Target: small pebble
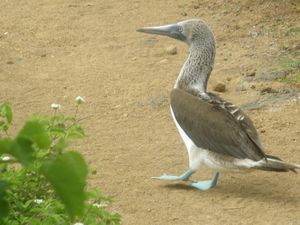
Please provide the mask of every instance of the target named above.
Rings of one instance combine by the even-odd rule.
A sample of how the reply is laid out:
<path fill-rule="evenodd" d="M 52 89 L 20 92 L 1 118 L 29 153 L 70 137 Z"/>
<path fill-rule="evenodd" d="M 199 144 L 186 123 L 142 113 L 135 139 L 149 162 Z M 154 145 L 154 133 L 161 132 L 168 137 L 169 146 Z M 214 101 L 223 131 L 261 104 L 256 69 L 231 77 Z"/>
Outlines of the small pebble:
<path fill-rule="evenodd" d="M 182 17 L 183 16 L 187 16 L 187 13 L 183 11 L 184 12 L 181 12 Z"/>
<path fill-rule="evenodd" d="M 167 54 L 172 55 L 176 55 L 177 53 L 177 47 L 174 45 L 170 45 L 172 46 L 168 46 L 165 50 Z"/>
<path fill-rule="evenodd" d="M 267 88 L 263 88 L 261 91 L 261 94 L 270 93 L 278 93 L 278 91 L 270 87 L 265 87 Z"/>
<path fill-rule="evenodd" d="M 236 25 L 234 26 L 235 30 L 239 30 L 241 27 L 238 25 Z"/>
<path fill-rule="evenodd" d="M 226 88 L 226 87 L 225 83 L 219 81 L 213 88 L 214 91 L 221 92 L 225 92 Z"/>
<path fill-rule="evenodd" d="M 252 77 L 256 75 L 256 71 L 247 71 L 245 75 L 248 77 Z"/>
<path fill-rule="evenodd" d="M 7 61 L 6 63 L 10 65 L 14 64 L 14 62 L 12 61 Z"/>

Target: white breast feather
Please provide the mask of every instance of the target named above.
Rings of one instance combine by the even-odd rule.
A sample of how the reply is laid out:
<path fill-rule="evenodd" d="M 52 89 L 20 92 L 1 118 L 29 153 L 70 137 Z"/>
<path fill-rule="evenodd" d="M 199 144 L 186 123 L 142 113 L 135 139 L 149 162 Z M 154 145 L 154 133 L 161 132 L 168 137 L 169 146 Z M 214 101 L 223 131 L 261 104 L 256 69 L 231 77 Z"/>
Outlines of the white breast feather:
<path fill-rule="evenodd" d="M 226 157 L 223 157 L 219 154 L 212 152 L 208 150 L 197 147 L 194 143 L 180 126 L 177 121 L 173 112 L 172 107 L 170 107 L 172 116 L 173 118 L 180 135 L 184 142 L 188 152 L 189 158 L 189 163 L 190 169 L 194 170 L 194 171 L 198 170 L 200 166 L 204 164 L 205 165 L 215 170 L 227 169 L 239 171 L 241 169 L 247 169 L 258 165 L 263 162 L 259 161 L 255 161 L 248 159 L 240 159 L 226 160 Z M 224 160 L 220 159 L 224 158 Z"/>

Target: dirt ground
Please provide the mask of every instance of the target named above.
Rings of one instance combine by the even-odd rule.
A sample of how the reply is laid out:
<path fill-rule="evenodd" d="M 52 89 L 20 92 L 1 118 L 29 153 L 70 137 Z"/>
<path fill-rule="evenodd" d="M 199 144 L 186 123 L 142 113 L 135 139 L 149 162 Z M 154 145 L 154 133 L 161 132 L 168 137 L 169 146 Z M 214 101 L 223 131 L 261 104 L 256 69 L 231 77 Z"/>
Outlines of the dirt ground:
<path fill-rule="evenodd" d="M 98 172 L 90 177 L 90 185 L 101 187 L 105 194 L 114 197 L 113 209 L 122 214 L 122 224 L 126 225 L 241 224 L 300 225 L 300 175 L 289 173 L 270 173 L 259 171 L 245 174 L 235 173 L 222 173 L 217 188 L 204 192 L 195 190 L 182 183 L 163 182 L 149 179 L 164 173 L 181 174 L 188 166 L 185 147 L 173 123 L 169 110 L 168 97 L 187 54 L 186 46 L 182 43 L 163 37 L 152 36 L 135 32 L 138 27 L 158 25 L 194 18 L 206 19 L 214 31 L 218 45 L 216 63 L 209 84 L 209 90 L 219 81 L 225 82 L 227 90 L 219 95 L 238 105 L 250 103 L 268 97 L 270 104 L 247 112 L 259 130 L 262 141 L 268 153 L 279 156 L 287 161 L 300 163 L 300 117 L 299 97 L 292 95 L 278 102 L 285 93 L 299 93 L 299 85 L 269 80 L 257 79 L 248 83 L 247 72 L 256 71 L 255 77 L 277 69 L 282 59 L 298 60 L 299 69 L 299 45 L 300 3 L 296 0 L 241 1 L 237 0 L 195 1 L 186 0 L 174 1 L 77 0 L 0 0 L 0 101 L 7 100 L 12 103 L 15 113 L 15 121 L 12 132 L 16 132 L 28 115 L 51 113 L 50 104 L 56 102 L 61 103 L 63 112 L 74 113 L 74 98 L 79 95 L 85 97 L 87 102 L 80 110 L 80 116 L 88 137 L 74 146 L 86 156 L 91 168 Z M 195 174 L 194 179 L 208 179 L 211 171 L 204 169 Z M 176 45 L 179 53 L 169 56 L 164 49 L 171 45 Z M 289 90 L 281 93 L 271 90 Z"/>

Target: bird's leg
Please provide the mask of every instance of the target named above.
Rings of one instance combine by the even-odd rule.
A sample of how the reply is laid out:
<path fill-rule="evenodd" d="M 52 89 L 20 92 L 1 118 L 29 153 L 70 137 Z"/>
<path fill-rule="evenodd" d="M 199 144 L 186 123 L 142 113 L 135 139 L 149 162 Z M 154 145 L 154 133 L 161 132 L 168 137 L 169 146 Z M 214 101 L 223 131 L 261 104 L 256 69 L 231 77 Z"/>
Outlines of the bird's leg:
<path fill-rule="evenodd" d="M 196 188 L 200 190 L 207 190 L 216 186 L 218 180 L 219 174 L 219 172 L 215 171 L 213 174 L 213 176 L 211 180 L 197 181 L 193 181 L 191 184 L 191 186 Z"/>
<path fill-rule="evenodd" d="M 163 175 L 159 177 L 152 177 L 153 179 L 166 180 L 172 180 L 177 181 L 175 180 L 180 180 L 184 181 L 189 179 L 188 178 L 196 171 L 194 171 L 190 169 L 188 169 L 188 170 L 183 173 L 183 174 L 179 176 L 169 175 Z"/>

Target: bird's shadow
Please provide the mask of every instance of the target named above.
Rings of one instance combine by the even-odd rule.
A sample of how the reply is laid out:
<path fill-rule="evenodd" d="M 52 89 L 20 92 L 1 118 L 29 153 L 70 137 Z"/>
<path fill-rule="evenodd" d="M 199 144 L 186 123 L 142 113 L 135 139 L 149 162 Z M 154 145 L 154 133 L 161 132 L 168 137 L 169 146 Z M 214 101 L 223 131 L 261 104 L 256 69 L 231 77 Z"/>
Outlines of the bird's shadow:
<path fill-rule="evenodd" d="M 287 190 L 283 187 L 277 183 L 273 182 L 269 182 L 270 188 L 266 188 L 266 185 L 258 185 L 248 182 L 244 182 L 242 186 L 234 184 L 228 183 L 223 183 L 217 184 L 217 186 L 211 189 L 204 191 L 199 190 L 192 187 L 187 183 L 176 183 L 163 185 L 163 187 L 172 190 L 176 189 L 177 190 L 181 190 L 190 191 L 196 194 L 201 196 L 205 195 L 209 196 L 218 197 L 230 196 L 234 198 L 253 199 L 257 200 L 259 202 L 273 203 L 288 202 L 289 204 L 296 205 L 300 204 L 300 196 L 296 196 L 291 192 Z"/>

